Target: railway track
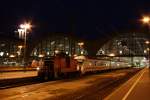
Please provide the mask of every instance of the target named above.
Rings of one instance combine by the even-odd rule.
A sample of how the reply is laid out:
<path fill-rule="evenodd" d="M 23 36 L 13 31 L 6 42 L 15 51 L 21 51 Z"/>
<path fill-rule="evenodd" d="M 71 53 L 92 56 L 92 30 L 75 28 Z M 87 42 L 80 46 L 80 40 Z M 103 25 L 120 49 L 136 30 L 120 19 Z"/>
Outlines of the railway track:
<path fill-rule="evenodd" d="M 34 84 L 42 82 L 38 77 L 28 77 L 24 78 L 18 78 L 10 79 L 6 79 L 0 80 L 0 89 L 5 89 L 15 87 L 27 85 Z"/>
<path fill-rule="evenodd" d="M 136 74 L 136 73 L 140 71 L 141 70 L 137 70 L 132 72 L 127 72 L 125 76 L 123 76 L 115 78 L 103 79 L 99 81 L 95 82 L 94 81 L 92 86 L 91 84 L 91 86 L 81 90 L 77 91 L 76 91 L 72 93 L 67 94 L 52 98 L 50 99 L 53 100 L 60 100 L 61 97 L 61 100 L 102 100 L 109 94 L 113 91 L 116 89 L 114 88 L 116 88 L 125 82 L 131 77 Z M 46 100 L 50 100 L 48 99 L 50 98 L 46 99 Z"/>
<path fill-rule="evenodd" d="M 29 77 L 21 78 L 7 79 L 0 80 L 0 89 L 4 89 L 16 87 L 27 85 L 35 84 L 45 82 L 45 80 L 41 80 L 39 77 L 35 76 L 33 77 Z M 58 79 L 52 79 L 55 80 L 63 80 L 61 81 L 70 80 L 75 80 L 83 78 L 86 76 L 88 76 L 92 74 L 96 74 L 105 73 L 113 71 L 116 71 L 114 70 L 110 70 L 106 71 L 102 71 L 98 73 L 87 73 L 86 75 L 82 76 L 73 76 L 65 77 Z M 53 80 L 48 80 L 51 81 Z M 118 68 L 117 70 L 119 70 Z"/>

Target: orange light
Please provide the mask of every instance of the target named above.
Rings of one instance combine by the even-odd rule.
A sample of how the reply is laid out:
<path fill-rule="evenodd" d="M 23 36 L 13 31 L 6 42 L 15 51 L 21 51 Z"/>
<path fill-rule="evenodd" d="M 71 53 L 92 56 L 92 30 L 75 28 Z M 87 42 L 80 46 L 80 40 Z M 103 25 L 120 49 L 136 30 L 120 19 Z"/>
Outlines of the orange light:
<path fill-rule="evenodd" d="M 11 55 L 8 57 L 13 58 L 15 57 L 15 55 Z"/>
<path fill-rule="evenodd" d="M 114 57 L 115 55 L 116 54 L 112 53 L 108 55 L 111 57 Z"/>
<path fill-rule="evenodd" d="M 57 54 L 59 53 L 59 50 L 57 50 L 53 51 Z"/>
<path fill-rule="evenodd" d="M 145 41 L 146 44 L 149 44 L 150 42 L 149 41 Z"/>
<path fill-rule="evenodd" d="M 142 20 L 141 21 L 145 24 L 149 24 L 150 22 L 150 17 L 148 16 L 143 16 Z"/>
<path fill-rule="evenodd" d="M 84 42 L 79 42 L 78 44 L 79 46 L 83 46 L 84 44 Z"/>
<path fill-rule="evenodd" d="M 45 56 L 43 54 L 39 54 L 40 59 L 41 58 Z"/>
<path fill-rule="evenodd" d="M 24 47 L 21 45 L 18 46 L 19 50 L 20 49 Z"/>

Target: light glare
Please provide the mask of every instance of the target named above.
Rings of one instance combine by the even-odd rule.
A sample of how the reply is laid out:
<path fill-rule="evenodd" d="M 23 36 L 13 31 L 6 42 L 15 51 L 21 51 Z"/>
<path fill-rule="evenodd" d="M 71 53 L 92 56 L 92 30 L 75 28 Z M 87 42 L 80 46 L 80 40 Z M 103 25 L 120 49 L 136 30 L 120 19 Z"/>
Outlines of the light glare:
<path fill-rule="evenodd" d="M 25 24 L 21 24 L 20 27 L 20 28 L 25 29 L 30 29 L 31 28 L 31 24 L 29 23 L 23 23 Z"/>
<path fill-rule="evenodd" d="M 142 21 L 144 24 L 149 24 L 150 22 L 150 17 L 148 16 L 143 16 Z"/>

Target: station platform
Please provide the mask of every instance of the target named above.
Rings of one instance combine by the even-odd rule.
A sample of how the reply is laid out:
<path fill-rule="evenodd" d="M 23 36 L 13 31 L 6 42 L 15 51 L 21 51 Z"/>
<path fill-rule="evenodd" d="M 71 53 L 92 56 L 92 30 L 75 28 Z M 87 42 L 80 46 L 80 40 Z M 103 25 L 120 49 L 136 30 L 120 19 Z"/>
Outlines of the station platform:
<path fill-rule="evenodd" d="M 150 100 L 150 70 L 149 68 L 145 68 L 138 73 L 125 83 L 123 84 L 119 87 L 113 92 L 104 99 L 105 100 Z"/>
<path fill-rule="evenodd" d="M 37 71 L 15 71 L 17 72 L 11 71 L 13 72 L 0 72 L 0 81 L 3 80 L 10 79 L 21 78 L 32 77 L 37 76 Z"/>

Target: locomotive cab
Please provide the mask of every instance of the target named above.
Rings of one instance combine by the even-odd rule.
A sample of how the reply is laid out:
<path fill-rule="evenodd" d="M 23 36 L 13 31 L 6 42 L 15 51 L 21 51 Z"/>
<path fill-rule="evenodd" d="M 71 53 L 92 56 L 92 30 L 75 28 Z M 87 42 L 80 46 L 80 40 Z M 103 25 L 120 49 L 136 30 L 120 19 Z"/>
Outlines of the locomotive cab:
<path fill-rule="evenodd" d="M 39 77 L 45 79 L 43 80 L 53 79 L 54 77 L 54 58 L 52 57 L 48 58 L 44 58 L 43 63 L 44 64 L 39 66 L 38 75 Z"/>
<path fill-rule="evenodd" d="M 47 58 L 44 59 L 44 63 L 43 66 L 39 66 L 38 75 L 41 78 L 47 80 L 55 78 L 58 78 L 62 76 L 63 75 L 68 75 L 68 73 L 70 74 L 71 72 L 71 74 L 78 71 L 77 68 L 77 61 L 73 58 L 66 54 L 62 52 L 61 52 L 57 54 L 53 57 Z"/>

